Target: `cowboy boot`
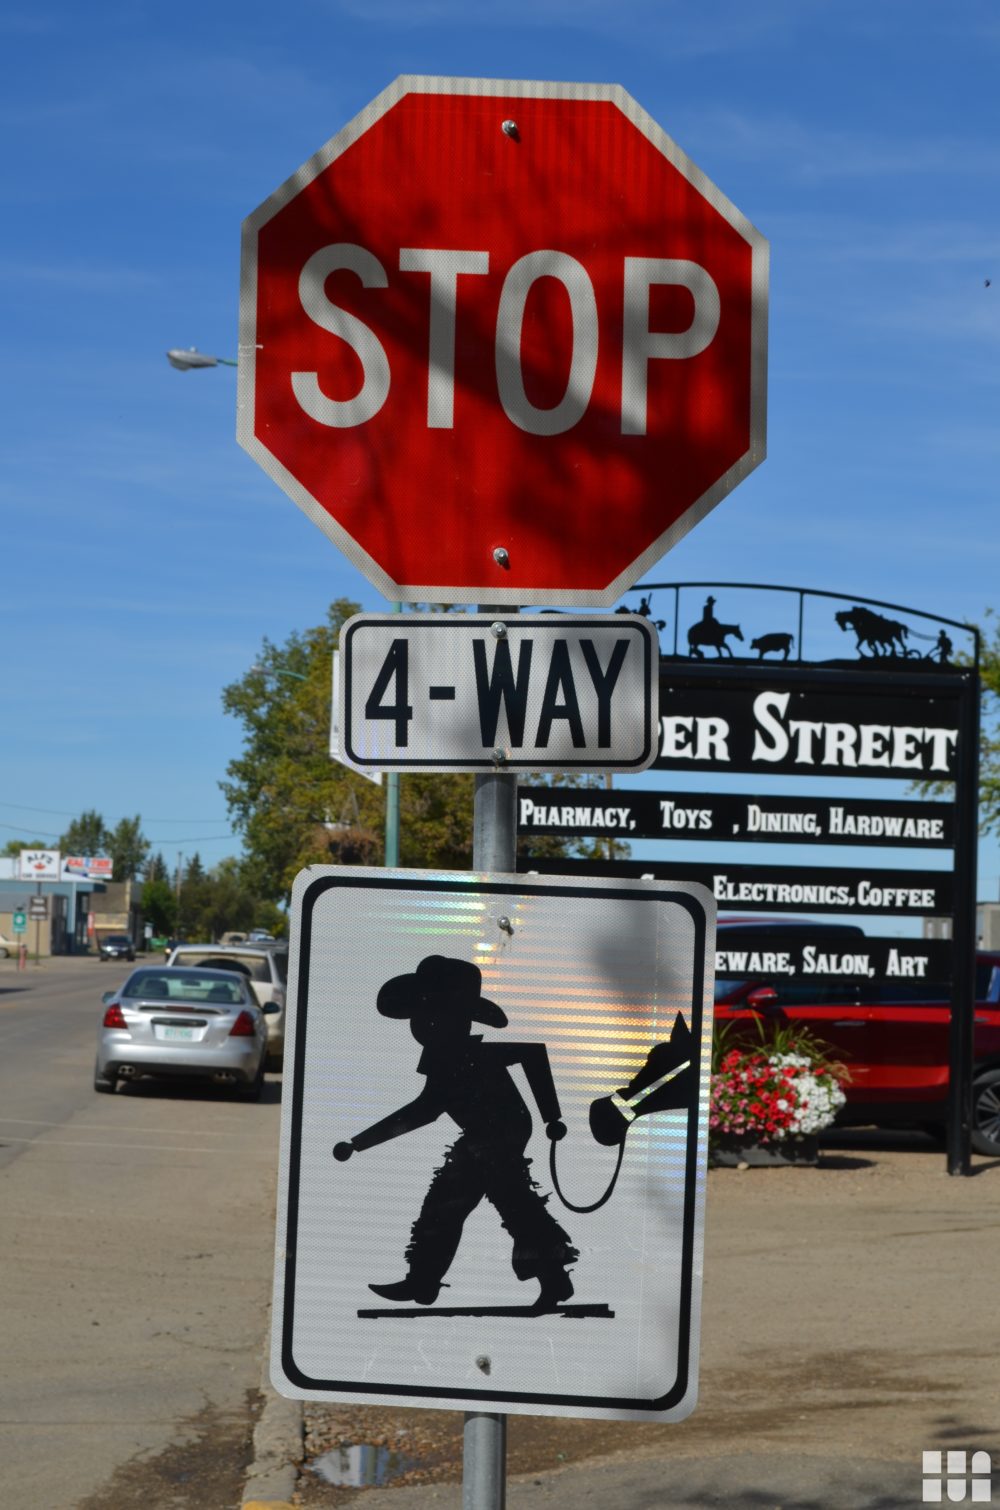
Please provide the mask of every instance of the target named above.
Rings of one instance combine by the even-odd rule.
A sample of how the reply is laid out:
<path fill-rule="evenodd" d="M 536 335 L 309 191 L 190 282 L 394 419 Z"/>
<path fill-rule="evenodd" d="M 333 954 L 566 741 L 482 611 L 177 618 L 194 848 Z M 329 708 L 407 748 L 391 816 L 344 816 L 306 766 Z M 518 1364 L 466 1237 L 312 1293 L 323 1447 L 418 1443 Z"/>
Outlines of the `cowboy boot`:
<path fill-rule="evenodd" d="M 529 1310 L 535 1314 L 541 1314 L 557 1310 L 571 1298 L 574 1292 L 574 1287 L 567 1270 L 556 1264 L 544 1266 L 537 1276 L 541 1286 L 540 1293 Z"/>
<path fill-rule="evenodd" d="M 441 1288 L 441 1282 L 426 1276 L 419 1276 L 412 1273 L 399 1282 L 380 1285 L 376 1284 L 369 1284 L 368 1288 L 379 1297 L 394 1301 L 411 1301 L 423 1305 L 431 1305 L 436 1300 Z"/>

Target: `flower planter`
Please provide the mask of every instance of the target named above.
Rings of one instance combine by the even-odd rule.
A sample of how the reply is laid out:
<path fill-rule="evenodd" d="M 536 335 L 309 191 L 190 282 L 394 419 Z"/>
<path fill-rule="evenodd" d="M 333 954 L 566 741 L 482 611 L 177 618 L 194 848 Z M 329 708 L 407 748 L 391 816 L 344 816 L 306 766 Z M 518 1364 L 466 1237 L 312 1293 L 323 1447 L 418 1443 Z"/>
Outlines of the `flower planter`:
<path fill-rule="evenodd" d="M 758 1141 L 743 1142 L 731 1137 L 721 1137 L 714 1141 L 709 1153 L 709 1164 L 720 1167 L 734 1167 L 743 1164 L 753 1167 L 760 1167 L 816 1165 L 818 1161 L 818 1140 L 816 1136 L 805 1135 L 790 1137 L 776 1142 Z"/>

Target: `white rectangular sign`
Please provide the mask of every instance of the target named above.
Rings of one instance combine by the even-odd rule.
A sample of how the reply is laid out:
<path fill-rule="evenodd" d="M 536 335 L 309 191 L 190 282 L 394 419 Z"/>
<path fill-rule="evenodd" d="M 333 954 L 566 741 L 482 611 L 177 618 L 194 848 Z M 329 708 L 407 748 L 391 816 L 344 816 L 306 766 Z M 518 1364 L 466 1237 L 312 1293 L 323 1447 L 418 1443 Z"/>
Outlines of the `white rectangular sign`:
<path fill-rule="evenodd" d="M 19 880 L 46 881 L 58 881 L 61 877 L 60 853 L 58 851 L 22 849 L 19 854 L 18 876 Z"/>
<path fill-rule="evenodd" d="M 712 898 L 700 886 L 313 866 L 299 875 L 294 888 L 272 1341 L 272 1379 L 282 1394 L 299 1398 L 619 1419 L 676 1420 L 690 1412 L 696 1399 L 715 918 Z"/>
<path fill-rule="evenodd" d="M 340 723 L 343 757 L 356 766 L 418 771 L 545 770 L 644 770 L 656 757 L 658 728 L 658 642 L 654 626 L 638 615 L 482 615 L 429 613 L 400 615 L 357 615 L 341 631 L 342 674 Z"/>
<path fill-rule="evenodd" d="M 350 764 L 343 755 L 340 731 L 341 707 L 342 701 L 340 693 L 340 650 L 332 652 L 332 679 L 331 724 L 329 750 L 331 758 L 353 770 L 374 784 L 380 785 L 382 781 L 382 771 L 365 771 Z"/>
<path fill-rule="evenodd" d="M 83 879 L 92 879 L 110 881 L 113 877 L 113 859 L 108 856 L 67 856 L 63 862 L 63 873 L 70 878 Z"/>

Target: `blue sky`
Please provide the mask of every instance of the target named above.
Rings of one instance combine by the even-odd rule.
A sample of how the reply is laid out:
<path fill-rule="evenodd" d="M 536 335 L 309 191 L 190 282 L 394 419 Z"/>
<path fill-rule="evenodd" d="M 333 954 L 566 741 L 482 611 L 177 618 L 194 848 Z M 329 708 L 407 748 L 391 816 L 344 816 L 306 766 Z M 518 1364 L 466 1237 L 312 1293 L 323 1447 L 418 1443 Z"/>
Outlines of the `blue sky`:
<path fill-rule="evenodd" d="M 235 374 L 227 368 L 179 375 L 163 357 L 173 345 L 236 356 L 240 221 L 400 72 L 621 83 L 771 241 L 769 459 L 649 575 L 655 580 L 779 581 L 890 600 L 965 620 L 1000 602 L 996 480 L 1000 451 L 1000 16 L 995 5 L 792 0 L 705 4 L 593 0 L 287 0 L 283 6 L 95 1 L 89 5 L 10 2 L 0 19 L 4 234 L 0 247 L 5 591 L 2 596 L 4 737 L 0 749 L 0 837 L 53 838 L 80 809 L 96 806 L 110 821 L 139 812 L 156 847 L 213 861 L 237 850 L 217 784 L 239 744 L 237 727 L 220 712 L 219 690 L 251 665 L 261 641 L 319 622 L 330 599 L 346 595 L 375 610 L 383 600 L 235 443 Z M 980 895 L 997 896 L 1000 851 L 983 846 Z"/>

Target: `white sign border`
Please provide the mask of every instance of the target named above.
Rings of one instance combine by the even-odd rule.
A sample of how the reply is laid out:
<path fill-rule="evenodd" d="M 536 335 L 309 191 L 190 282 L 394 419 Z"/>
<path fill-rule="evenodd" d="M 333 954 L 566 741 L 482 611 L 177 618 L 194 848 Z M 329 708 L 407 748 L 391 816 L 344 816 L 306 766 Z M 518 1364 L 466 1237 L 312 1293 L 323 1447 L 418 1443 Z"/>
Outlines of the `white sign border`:
<path fill-rule="evenodd" d="M 659 754 L 659 644 L 657 632 L 649 620 L 637 614 L 568 615 L 521 615 L 500 620 L 511 630 L 556 632 L 560 629 L 594 628 L 605 632 L 629 630 L 639 633 L 645 643 L 645 706 L 646 748 L 638 757 L 626 760 L 597 751 L 578 757 L 557 752 L 546 758 L 536 751 L 524 755 L 509 753 L 501 762 L 488 755 L 476 758 L 455 758 L 451 753 L 435 759 L 394 757 L 362 761 L 352 747 L 353 636 L 366 628 L 393 629 L 404 635 L 411 629 L 422 627 L 482 632 L 499 620 L 496 614 L 414 614 L 400 615 L 365 613 L 352 616 L 341 628 L 339 641 L 343 657 L 342 674 L 337 678 L 338 724 L 344 753 L 336 758 L 363 774 L 378 770 L 420 773 L 476 773 L 495 770 L 509 772 L 551 771 L 639 773 L 650 768 Z"/>
<path fill-rule="evenodd" d="M 621 85 L 400 75 L 265 200 L 243 222 L 242 237 L 237 388 L 237 439 L 239 444 L 389 601 L 511 605 L 611 606 L 766 458 L 769 242 Z M 751 392 L 749 446 L 745 454 L 619 575 L 602 589 L 576 590 L 516 587 L 493 583 L 457 585 L 396 583 L 257 437 L 255 411 L 257 332 L 258 234 L 264 225 L 409 93 L 607 101 L 613 103 L 642 135 L 680 172 L 751 247 Z"/>
<path fill-rule="evenodd" d="M 495 1409 L 508 1413 L 641 1421 L 679 1421 L 689 1415 L 697 1403 L 700 1338 L 716 906 L 710 892 L 701 885 L 538 875 L 493 875 L 476 872 L 406 871 L 368 867 L 312 866 L 297 875 L 292 896 L 293 933 L 288 985 L 289 1018 L 286 1045 L 286 1084 L 283 1088 L 270 1368 L 272 1386 L 286 1398 L 388 1404 L 440 1409 Z M 331 887 L 350 886 L 507 897 L 520 894 L 559 891 L 635 901 L 657 898 L 686 906 L 691 912 L 702 957 L 692 993 L 691 1030 L 701 1058 L 698 1098 L 690 1112 L 685 1162 L 684 1225 L 682 1235 L 681 1316 L 676 1378 L 666 1395 L 651 1401 L 582 1396 L 562 1397 L 470 1387 L 460 1390 L 410 1385 L 385 1385 L 370 1380 L 314 1382 L 299 1370 L 292 1355 L 294 1305 L 295 1243 L 288 1240 L 297 1219 L 296 1159 L 302 1144 L 302 1087 L 305 1068 L 305 1037 L 298 1025 L 308 992 L 311 935 L 309 925 L 312 907 Z"/>

